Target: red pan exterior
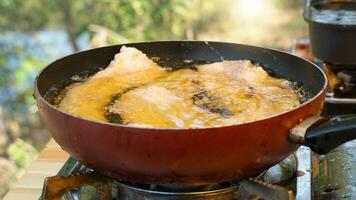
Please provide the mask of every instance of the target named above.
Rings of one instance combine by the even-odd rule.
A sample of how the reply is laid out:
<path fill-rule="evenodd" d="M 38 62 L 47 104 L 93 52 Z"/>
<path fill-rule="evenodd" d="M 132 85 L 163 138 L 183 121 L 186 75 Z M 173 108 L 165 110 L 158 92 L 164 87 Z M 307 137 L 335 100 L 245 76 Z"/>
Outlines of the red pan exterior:
<path fill-rule="evenodd" d="M 66 151 L 89 167 L 109 176 L 140 183 L 207 184 L 251 176 L 282 160 L 297 149 L 298 145 L 292 144 L 287 139 L 289 129 L 293 128 L 298 122 L 310 116 L 319 115 L 321 111 L 325 94 L 325 86 L 322 91 L 311 100 L 294 110 L 271 118 L 244 124 L 217 128 L 195 129 L 169 129 L 171 130 L 137 128 L 90 121 L 62 113 L 46 102 L 36 89 L 35 95 L 40 114 L 45 124 L 58 144 Z"/>

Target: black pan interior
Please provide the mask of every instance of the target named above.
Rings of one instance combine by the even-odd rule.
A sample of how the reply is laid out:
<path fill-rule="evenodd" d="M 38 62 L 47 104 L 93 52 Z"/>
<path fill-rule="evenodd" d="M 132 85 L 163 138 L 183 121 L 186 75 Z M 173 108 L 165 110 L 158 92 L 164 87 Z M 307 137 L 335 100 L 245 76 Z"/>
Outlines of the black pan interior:
<path fill-rule="evenodd" d="M 138 48 L 150 57 L 154 57 L 154 59 L 161 58 L 162 60 L 169 59 L 176 61 L 182 60 L 182 65 L 179 64 L 172 66 L 178 68 L 182 66 L 187 66 L 188 61 L 203 62 L 212 62 L 224 60 L 229 60 L 248 59 L 263 66 L 267 71 L 271 72 L 275 75 L 289 79 L 303 85 L 310 98 L 318 94 L 323 88 L 326 81 L 324 74 L 314 65 L 309 62 L 292 55 L 278 51 L 259 47 L 230 43 L 214 42 L 192 41 L 166 41 L 162 42 L 149 42 L 126 44 L 124 45 Z M 62 58 L 48 65 L 39 75 L 37 81 L 37 88 L 42 97 L 45 97 L 46 93 L 55 85 L 64 80 L 68 80 L 72 76 L 87 71 L 92 72 L 96 69 L 107 66 L 117 52 L 118 53 L 122 45 L 115 45 L 81 52 Z"/>

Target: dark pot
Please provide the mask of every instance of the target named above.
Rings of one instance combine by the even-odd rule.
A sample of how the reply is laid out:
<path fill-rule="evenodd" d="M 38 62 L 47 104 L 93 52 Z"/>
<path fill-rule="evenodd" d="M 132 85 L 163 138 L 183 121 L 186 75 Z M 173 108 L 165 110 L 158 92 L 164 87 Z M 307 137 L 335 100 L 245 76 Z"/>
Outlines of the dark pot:
<path fill-rule="evenodd" d="M 356 41 L 356 1 L 336 0 L 327 1 L 323 0 L 316 1 L 310 0 L 306 0 L 304 8 L 304 18 L 309 24 L 309 36 L 311 45 L 311 49 L 314 56 L 328 63 L 339 65 L 356 65 L 356 47 L 355 49 Z M 339 15 L 341 10 L 347 10 L 346 16 Z M 326 13 L 325 10 L 329 10 Z M 345 14 L 345 12 L 341 14 Z"/>

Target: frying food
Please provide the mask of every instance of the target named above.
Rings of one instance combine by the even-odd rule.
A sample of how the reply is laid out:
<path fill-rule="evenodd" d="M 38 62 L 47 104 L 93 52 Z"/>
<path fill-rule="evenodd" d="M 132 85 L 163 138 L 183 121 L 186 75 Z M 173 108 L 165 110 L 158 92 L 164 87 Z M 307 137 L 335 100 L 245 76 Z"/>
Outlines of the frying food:
<path fill-rule="evenodd" d="M 166 71 L 140 51 L 134 48 L 122 47 L 120 53 L 116 54 L 114 59 L 107 68 L 95 74 L 84 82 L 70 85 L 63 92 L 58 108 L 63 111 L 73 115 L 94 120 L 131 125 L 136 126 L 162 128 L 188 128 L 225 126 L 258 120 L 288 111 L 296 107 L 300 104 L 298 95 L 293 89 L 289 81 L 272 77 L 261 67 L 253 64 L 248 60 L 225 61 L 199 65 L 195 69 L 181 69 L 171 72 Z"/>
<path fill-rule="evenodd" d="M 114 59 L 105 70 L 99 71 L 83 83 L 78 83 L 70 85 L 64 92 L 67 92 L 58 106 L 60 110 L 78 116 L 94 120 L 103 121 L 107 121 L 107 120 L 104 114 L 104 108 L 109 102 L 110 104 L 111 97 L 130 87 L 135 87 L 149 83 L 163 76 L 168 72 L 166 72 L 139 50 L 132 48 L 122 47 L 120 53 L 116 54 Z"/>

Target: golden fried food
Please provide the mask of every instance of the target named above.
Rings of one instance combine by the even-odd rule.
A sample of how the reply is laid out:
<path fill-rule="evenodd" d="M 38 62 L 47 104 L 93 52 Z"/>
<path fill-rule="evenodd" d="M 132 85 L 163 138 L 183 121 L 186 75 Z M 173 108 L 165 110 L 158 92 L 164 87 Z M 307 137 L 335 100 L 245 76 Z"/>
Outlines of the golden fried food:
<path fill-rule="evenodd" d="M 118 54 L 116 54 L 114 59 L 107 68 L 95 74 L 83 83 L 72 84 L 64 90 L 65 94 L 59 105 L 58 104 L 59 109 L 70 114 L 94 120 L 103 121 L 108 121 L 106 120 L 104 107 L 109 104 L 112 96 L 130 87 L 135 87 L 149 83 L 163 76 L 167 73 L 154 62 L 147 57 L 147 56 L 137 49 L 123 46 Z"/>
<path fill-rule="evenodd" d="M 261 67 L 253 64 L 248 60 L 226 61 L 218 62 L 196 66 L 197 70 L 183 69 L 171 72 L 166 71 L 137 49 L 123 47 L 107 68 L 97 73 L 84 82 L 70 85 L 65 91 L 63 98 L 58 106 L 60 110 L 81 117 L 102 121 L 120 123 L 135 126 L 162 128 L 188 128 L 224 126 L 249 122 L 265 118 L 291 110 L 300 104 L 298 95 L 293 89 L 289 81 L 272 77 Z"/>

